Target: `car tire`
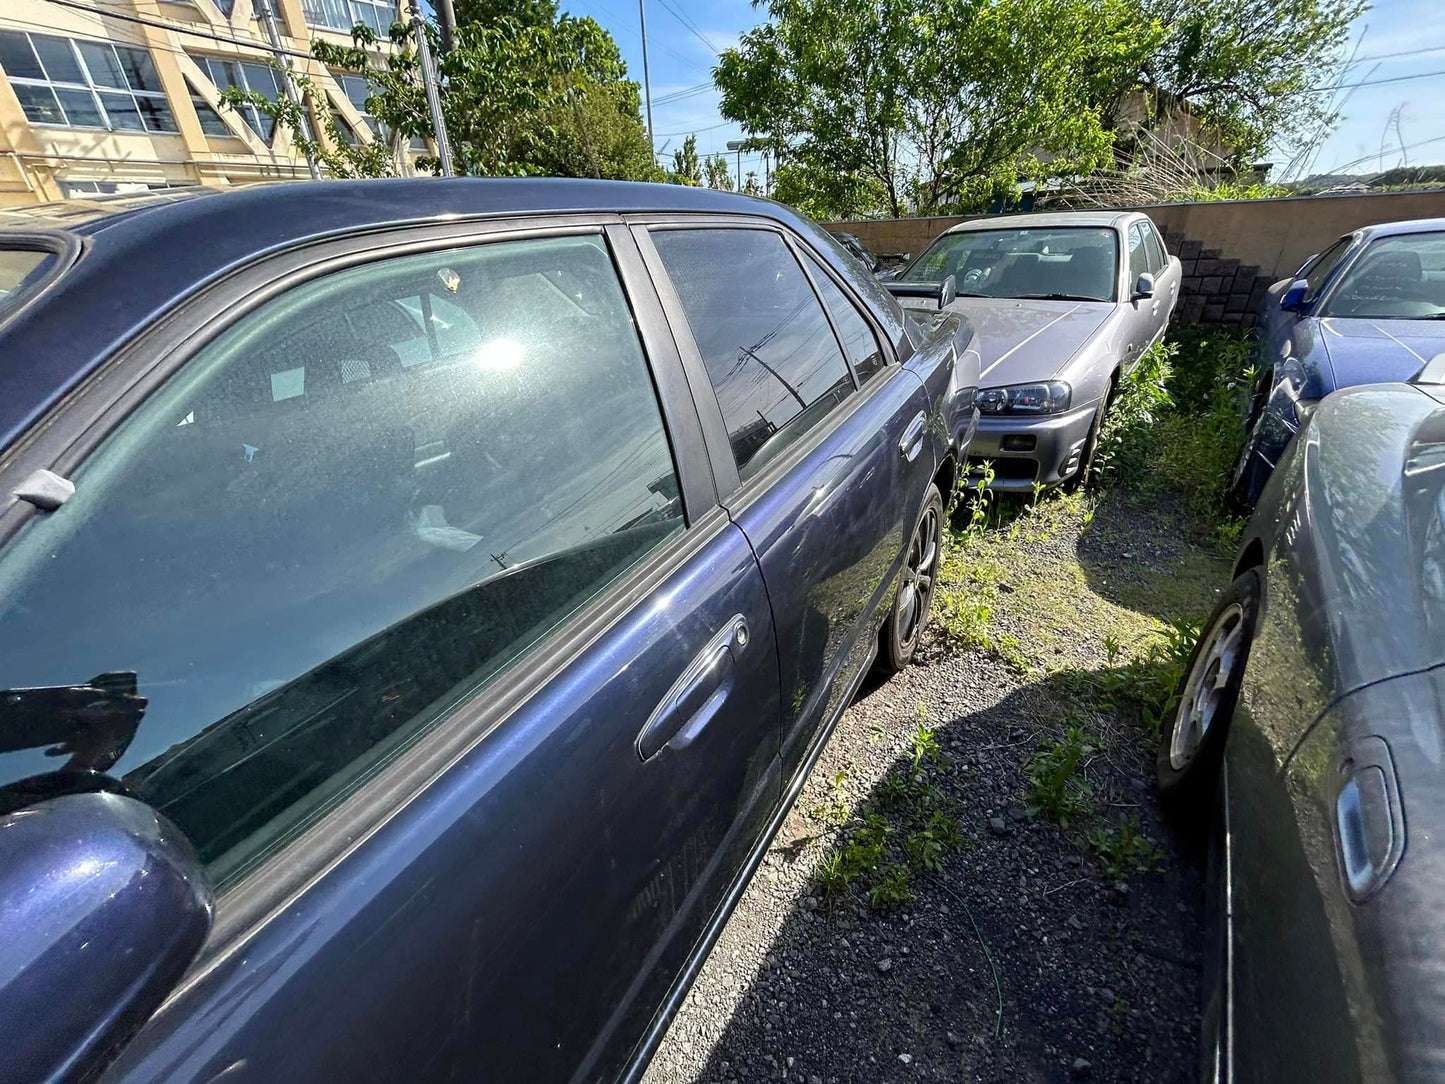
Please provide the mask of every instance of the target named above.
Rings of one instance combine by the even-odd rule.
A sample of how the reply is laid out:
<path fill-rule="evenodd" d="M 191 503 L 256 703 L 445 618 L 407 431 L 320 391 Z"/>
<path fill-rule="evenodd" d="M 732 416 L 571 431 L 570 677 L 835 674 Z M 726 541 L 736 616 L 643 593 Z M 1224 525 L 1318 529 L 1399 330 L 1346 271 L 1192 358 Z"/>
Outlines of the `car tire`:
<path fill-rule="evenodd" d="M 1235 579 L 1211 613 L 1191 654 L 1177 704 L 1167 715 L 1156 758 L 1156 782 L 1160 800 L 1178 821 L 1205 826 L 1213 809 L 1212 797 L 1218 779 L 1229 727 L 1238 699 L 1252 643 L 1261 591 L 1260 572 L 1251 568 Z"/>
<path fill-rule="evenodd" d="M 942 495 L 935 484 L 930 484 L 924 503 L 908 545 L 893 602 L 881 632 L 877 668 L 883 674 L 891 675 L 905 669 L 916 653 L 934 596 L 941 562 L 943 526 L 945 513 Z"/>
<path fill-rule="evenodd" d="M 1091 424 L 1090 430 L 1080 457 L 1080 465 L 1075 474 L 1065 482 L 1065 486 L 1072 490 L 1086 488 L 1092 480 L 1094 463 L 1103 424 L 1113 397 L 1116 385 L 1116 379 L 1111 377 Z"/>

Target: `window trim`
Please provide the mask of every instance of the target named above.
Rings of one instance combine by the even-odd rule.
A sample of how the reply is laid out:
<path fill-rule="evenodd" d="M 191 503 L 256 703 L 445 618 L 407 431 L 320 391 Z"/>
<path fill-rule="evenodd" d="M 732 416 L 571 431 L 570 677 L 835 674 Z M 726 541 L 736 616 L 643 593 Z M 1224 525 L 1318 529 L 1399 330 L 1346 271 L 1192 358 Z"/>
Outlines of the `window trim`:
<path fill-rule="evenodd" d="M 55 262 L 35 283 L 33 288 L 21 298 L 14 301 L 0 301 L 0 330 L 38 300 L 77 262 L 88 243 L 75 234 L 63 231 L 32 230 L 6 233 L 2 247 L 13 250 L 50 252 L 56 256 Z M 0 541 L 5 536 L 0 531 Z M 4 459 L 0 458 L 0 467 Z"/>
<path fill-rule="evenodd" d="M 1156 275 L 1162 274 L 1169 267 L 1169 253 L 1157 228 L 1151 220 L 1146 217 L 1139 220 L 1143 232 L 1145 244 L 1150 254 L 1150 262 L 1157 264 L 1152 273 Z"/>
<path fill-rule="evenodd" d="M 682 302 L 650 237 L 654 231 L 734 229 L 761 230 L 780 235 L 785 245 L 796 246 L 812 255 L 826 270 L 831 263 L 778 221 L 743 216 L 707 214 L 626 215 L 674 334 L 693 394 L 717 484 L 718 499 L 734 513 L 783 477 L 903 371 L 897 360 L 896 344 L 881 330 L 876 316 L 843 281 L 834 281 L 868 321 L 884 350 L 885 365 L 875 378 L 860 387 L 854 374 L 855 392 L 759 472 L 741 481 L 719 401 L 686 317 Z M 853 371 L 828 311 L 810 277 L 806 278 L 821 306 L 851 376 Z"/>
<path fill-rule="evenodd" d="M 181 134 L 168 94 L 164 91 L 138 91 L 131 88 L 129 76 L 121 65 L 126 87 L 105 86 L 97 82 L 79 46 L 83 44 L 110 49 L 118 63 L 120 47 L 144 54 L 154 70 L 156 66 L 149 47 L 133 43 L 76 37 L 66 34 L 10 28 L 0 28 L 4 32 L 16 34 L 25 39 L 44 75 L 40 78 L 5 74 L 13 86 L 38 87 L 48 89 L 65 119 L 58 121 L 31 120 L 21 102 L 21 114 L 31 127 L 41 127 L 150 136 L 172 136 Z M 67 45 L 84 81 L 57 80 L 49 74 L 32 39 L 36 36 L 52 39 Z M 70 122 L 56 90 L 88 93 L 104 124 L 79 124 Z M 129 96 L 140 122 L 141 128 L 125 128 L 112 123 L 105 99 L 107 94 Z M 151 129 L 139 104 L 141 98 L 161 101 L 175 126 L 171 129 Z"/>
<path fill-rule="evenodd" d="M 617 244 L 611 224 L 629 240 L 616 215 L 522 216 L 510 219 L 373 230 L 299 246 L 259 260 L 183 302 L 117 352 L 76 390 L 35 424 L 0 465 L 0 488 L 7 490 L 36 468 L 68 474 L 202 349 L 235 322 L 295 286 L 354 266 L 431 251 L 557 236 L 598 235 L 606 242 L 636 327 L 679 478 L 686 526 L 527 651 L 480 694 L 465 702 L 259 866 L 220 900 L 208 942 L 167 1005 L 220 963 L 317 880 L 424 793 L 428 785 L 476 747 L 536 690 L 627 614 L 666 577 L 728 525 L 706 472 L 705 452 L 693 403 L 676 349 L 670 349 L 665 321 L 637 253 Z M 0 510 L 0 547 L 38 510 L 24 501 Z"/>

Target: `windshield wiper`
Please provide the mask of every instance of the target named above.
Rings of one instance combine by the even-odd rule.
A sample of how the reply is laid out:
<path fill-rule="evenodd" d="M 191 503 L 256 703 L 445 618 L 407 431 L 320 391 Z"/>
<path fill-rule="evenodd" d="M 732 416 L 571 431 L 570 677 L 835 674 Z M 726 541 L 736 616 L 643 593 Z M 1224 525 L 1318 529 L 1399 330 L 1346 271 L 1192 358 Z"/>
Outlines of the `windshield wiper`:
<path fill-rule="evenodd" d="M 1029 299 L 1071 301 L 1101 301 L 1105 299 L 1094 296 L 1059 293 L 1047 293 L 1043 294 L 1030 294 L 1018 295 L 1016 299 Z"/>

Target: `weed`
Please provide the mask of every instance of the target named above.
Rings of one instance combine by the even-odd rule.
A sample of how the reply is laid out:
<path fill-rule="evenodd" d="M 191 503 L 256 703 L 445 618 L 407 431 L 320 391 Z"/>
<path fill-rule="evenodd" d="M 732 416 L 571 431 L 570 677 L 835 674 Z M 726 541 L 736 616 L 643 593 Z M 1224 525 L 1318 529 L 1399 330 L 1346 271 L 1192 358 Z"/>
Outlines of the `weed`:
<path fill-rule="evenodd" d="M 828 800 L 814 811 L 815 818 L 827 825 L 834 827 L 842 827 L 847 821 L 850 811 L 846 784 L 850 774 L 844 768 L 836 774 L 830 785 Z"/>
<path fill-rule="evenodd" d="M 1178 696 L 1199 631 L 1198 625 L 1182 621 L 1173 621 L 1152 637 L 1143 651 L 1123 665 L 1115 665 L 1121 646 L 1106 639 L 1105 647 L 1109 667 L 1093 677 L 1098 689 L 1115 703 L 1121 700 L 1134 702 L 1140 708 L 1141 718 L 1151 735 L 1157 735 L 1163 723 L 1178 702 Z"/>
<path fill-rule="evenodd" d="M 1030 786 L 1027 811 L 1031 817 L 1042 813 L 1067 828 L 1070 822 L 1090 812 L 1092 808 L 1092 787 L 1077 774 L 1082 761 L 1098 749 L 1097 740 L 1085 734 L 1082 727 L 1075 725 L 1068 728 L 1062 738 L 1044 743 L 1033 755 L 1024 770 Z"/>
<path fill-rule="evenodd" d="M 910 874 L 907 867 L 896 864 L 890 864 L 879 871 L 869 887 L 868 893 L 870 905 L 875 909 L 884 910 L 902 907 L 912 903 L 914 898 L 910 885 Z"/>
<path fill-rule="evenodd" d="M 1086 841 L 1106 878 L 1112 881 L 1125 880 L 1131 874 L 1142 874 L 1158 868 L 1164 857 L 1163 851 L 1141 832 L 1137 818 L 1132 818 L 1115 827 L 1095 827 L 1086 834 Z"/>
<path fill-rule="evenodd" d="M 1173 361 L 1179 350 L 1175 343 L 1159 342 L 1149 347 L 1132 370 L 1121 378 L 1099 436 L 1095 457 L 1095 471 L 1100 480 L 1140 482 L 1148 473 L 1151 444 L 1151 430 L 1160 416 L 1173 402 L 1166 385 L 1173 371 Z"/>

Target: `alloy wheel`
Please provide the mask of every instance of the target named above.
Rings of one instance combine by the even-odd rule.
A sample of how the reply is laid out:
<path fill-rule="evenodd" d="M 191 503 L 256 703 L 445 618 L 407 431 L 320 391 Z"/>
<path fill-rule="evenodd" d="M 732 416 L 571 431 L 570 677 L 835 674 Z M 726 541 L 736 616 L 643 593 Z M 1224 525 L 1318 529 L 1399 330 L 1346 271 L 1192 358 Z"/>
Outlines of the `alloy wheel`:
<path fill-rule="evenodd" d="M 1221 612 L 1208 630 L 1206 643 L 1198 653 L 1188 678 L 1176 713 L 1169 744 L 1169 764 L 1177 771 L 1183 769 L 1194 757 L 1217 720 L 1224 692 L 1236 671 L 1245 641 L 1244 607 L 1236 602 Z"/>
<path fill-rule="evenodd" d="M 936 508 L 930 505 L 918 523 L 909 550 L 903 571 L 898 610 L 898 639 L 901 644 L 912 644 L 926 615 L 936 575 L 936 566 L 938 554 L 939 514 Z"/>

